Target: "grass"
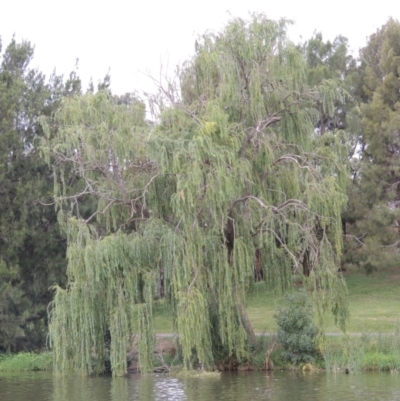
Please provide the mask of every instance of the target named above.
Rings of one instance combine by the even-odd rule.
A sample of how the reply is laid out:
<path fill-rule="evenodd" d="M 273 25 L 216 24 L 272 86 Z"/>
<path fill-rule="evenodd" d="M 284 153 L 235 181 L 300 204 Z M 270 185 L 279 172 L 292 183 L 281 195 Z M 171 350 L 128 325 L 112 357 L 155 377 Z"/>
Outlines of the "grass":
<path fill-rule="evenodd" d="M 332 338 L 328 338 L 323 350 L 323 355 L 326 369 L 330 371 L 344 370 L 347 369 L 352 372 L 358 372 L 368 370 L 398 372 L 400 371 L 400 330 L 393 334 L 378 334 L 380 335 L 364 334 L 359 337 L 352 337 L 348 336 Z"/>
<path fill-rule="evenodd" d="M 53 361 L 51 352 L 47 351 L 46 352 L 38 353 L 23 352 L 16 354 L 0 354 L 0 372 L 23 371 L 37 371 L 52 370 L 52 363 Z"/>
<path fill-rule="evenodd" d="M 173 331 L 172 315 L 169 308 L 163 300 L 158 300 L 160 301 L 156 301 L 154 308 L 154 321 L 155 329 L 156 333 L 172 333 Z"/>
<path fill-rule="evenodd" d="M 393 332 L 395 324 L 400 318 L 400 267 L 395 268 L 381 269 L 369 275 L 367 275 L 359 270 L 353 270 L 345 273 L 345 277 L 349 293 L 350 319 L 347 332 Z M 326 331 L 338 331 L 334 326 L 332 317 L 327 317 Z"/>
<path fill-rule="evenodd" d="M 400 267 L 387 269 L 383 268 L 367 276 L 362 269 L 353 269 L 343 274 L 349 290 L 349 298 L 350 320 L 347 327 L 347 332 L 393 332 L 395 323 L 400 319 Z M 275 332 L 277 327 L 274 317 L 278 307 L 283 301 L 283 296 L 263 283 L 257 283 L 248 298 L 247 309 L 250 320 L 256 332 Z M 160 300 L 155 307 L 155 325 L 157 333 L 172 333 L 172 326 L 170 310 Z M 327 313 L 325 317 L 325 331 L 340 333 L 340 329 L 335 325 L 333 317 Z"/>
<path fill-rule="evenodd" d="M 347 332 L 392 332 L 396 323 L 400 318 L 400 268 L 381 269 L 367 276 L 362 270 L 354 269 L 344 273 L 349 293 L 348 297 L 350 314 L 350 320 L 347 327 Z M 248 301 L 248 311 L 250 319 L 256 332 L 269 331 L 275 331 L 277 326 L 273 315 L 284 298 L 262 284 L 257 284 Z M 325 332 L 340 332 L 339 328 L 334 324 L 334 318 L 329 314 L 325 314 Z"/>

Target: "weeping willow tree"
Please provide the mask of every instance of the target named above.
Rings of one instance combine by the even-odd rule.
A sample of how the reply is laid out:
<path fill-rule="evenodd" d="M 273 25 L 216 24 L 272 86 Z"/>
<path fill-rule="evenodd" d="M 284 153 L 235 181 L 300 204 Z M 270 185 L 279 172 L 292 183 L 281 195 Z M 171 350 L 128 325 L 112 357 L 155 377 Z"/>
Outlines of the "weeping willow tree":
<path fill-rule="evenodd" d="M 256 14 L 250 21 L 234 20 L 220 34 L 208 33 L 196 41 L 196 53 L 174 80 L 159 84 L 159 93 L 152 98 L 153 109 L 158 111 L 156 124 L 146 124 L 143 104 L 134 100 L 121 105 L 105 92 L 66 99 L 52 120 L 41 121 L 49 137 L 41 149 L 53 163 L 56 200 L 60 219 L 68 235 L 68 287 L 56 287 L 54 300 L 50 309 L 50 334 L 57 371 L 77 370 L 89 374 L 103 371 L 107 352 L 104 337 L 107 332 L 111 334 L 110 356 L 113 373 L 118 375 L 126 372 L 126 351 L 130 336 L 137 333 L 140 369 L 145 372 L 151 365 L 154 342 L 152 319 L 153 302 L 161 288 L 173 313 L 174 327 L 179 337 L 185 366 L 189 368 L 199 361 L 206 368 L 212 368 L 219 358 L 245 359 L 248 344 L 255 340 L 245 307 L 246 295 L 254 279 L 255 264 L 262 269 L 261 277 L 283 291 L 292 284 L 292 274 L 301 274 L 320 312 L 330 308 L 342 326 L 347 318 L 346 286 L 337 273 L 342 244 L 340 214 L 345 204 L 346 173 L 343 161 L 347 155 L 341 135 L 316 135 L 313 129 L 319 117 L 314 104 L 323 104 L 328 114 L 336 95 L 306 85 L 305 62 L 301 54 L 285 37 L 286 21 L 275 22 Z M 92 214 L 80 210 L 89 197 L 97 206 Z M 72 186 L 65 180 L 72 170 L 80 184 Z"/>

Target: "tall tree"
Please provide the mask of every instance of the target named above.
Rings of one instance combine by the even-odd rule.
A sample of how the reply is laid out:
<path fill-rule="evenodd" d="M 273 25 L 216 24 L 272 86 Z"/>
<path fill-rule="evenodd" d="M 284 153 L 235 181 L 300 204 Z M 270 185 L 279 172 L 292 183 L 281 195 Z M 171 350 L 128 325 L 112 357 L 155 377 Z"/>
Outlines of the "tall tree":
<path fill-rule="evenodd" d="M 41 202 L 50 202 L 53 185 L 52 172 L 38 154 L 35 141 L 42 136 L 42 130 L 36 119 L 41 115 L 51 115 L 62 96 L 79 90 L 80 81 L 73 74 L 64 85 L 63 79 L 53 74 L 48 83 L 40 71 L 34 69 L 29 66 L 34 52 L 32 45 L 26 41 L 19 43 L 13 38 L 2 55 L 0 70 L 0 351 L 16 351 L 26 349 L 37 349 L 45 346 L 47 333 L 47 306 L 53 296 L 49 287 L 57 282 L 65 282 L 65 260 L 66 240 L 59 231 L 54 206 L 44 206 Z"/>
<path fill-rule="evenodd" d="M 56 175 L 55 194 L 68 236 L 68 287 L 57 289 L 51 313 L 50 331 L 57 371 L 78 370 L 88 373 L 103 371 L 105 356 L 104 335 L 109 329 L 111 336 L 110 356 L 114 375 L 126 372 L 126 351 L 129 334 L 139 333 L 140 368 L 145 370 L 150 366 L 153 348 L 152 305 L 162 268 L 166 298 L 173 310 L 174 325 L 181 344 L 185 366 L 190 367 L 198 360 L 208 369 L 222 356 L 239 359 L 245 357 L 247 344 L 255 338 L 245 308 L 246 293 L 253 279 L 253 266 L 257 249 L 264 269 L 264 278 L 283 290 L 290 286 L 292 272 L 302 272 L 301 263 L 307 258 L 308 273 L 305 281 L 315 297 L 319 311 L 329 307 L 343 326 L 347 315 L 345 283 L 337 274 L 342 243 L 340 213 L 346 201 L 344 190 L 347 175 L 340 158 L 345 149 L 340 140 L 326 141 L 313 133 L 318 114 L 314 108 L 318 91 L 310 90 L 306 82 L 306 67 L 303 56 L 286 37 L 286 21 L 273 22 L 262 15 L 254 15 L 250 21 L 234 20 L 220 33 L 208 33 L 197 41 L 195 55 L 180 73 L 179 80 L 161 84 L 152 104 L 159 112 L 156 126 L 146 124 L 144 106 L 138 101 L 120 105 L 106 92 L 67 99 L 53 120 L 42 120 L 48 136 L 55 125 L 58 132 L 43 145 L 43 152 L 56 158 L 53 168 Z M 70 206 L 89 194 L 97 199 L 97 213 L 84 219 Z M 80 192 L 66 194 L 64 174 L 72 168 L 85 182 Z M 96 364 L 92 361 L 93 350 L 96 354 Z"/>
<path fill-rule="evenodd" d="M 346 214 L 351 225 L 349 225 L 349 232 L 355 240 L 353 243 L 352 262 L 362 265 L 367 271 L 371 271 L 383 264 L 392 264 L 397 262 L 399 252 L 400 190 L 400 166 L 399 162 L 400 140 L 399 134 L 400 126 L 400 44 L 400 23 L 391 18 L 386 24 L 370 37 L 367 45 L 361 52 L 361 57 L 363 72 L 363 92 L 362 99 L 364 103 L 360 109 L 362 137 L 361 159 L 358 163 L 359 167 L 354 176 L 353 197 L 357 202 L 350 202 L 350 207 Z"/>
<path fill-rule="evenodd" d="M 361 127 L 361 117 L 360 104 L 365 101 L 365 95 L 362 88 L 365 66 L 356 64 L 356 59 L 348 52 L 348 40 L 342 36 L 337 36 L 333 42 L 323 40 L 322 34 L 316 32 L 311 39 L 304 43 L 303 49 L 307 62 L 307 80 L 310 87 L 320 88 L 322 95 L 317 99 L 318 121 L 315 132 L 324 136 L 326 141 L 331 137 L 339 138 L 348 144 L 348 154 L 344 154 L 342 163 L 349 165 L 352 179 L 349 183 L 347 190 L 349 201 L 347 208 L 342 210 L 342 224 L 345 241 L 342 262 L 342 268 L 348 263 L 353 263 L 356 255 L 355 249 L 360 245 L 352 230 L 355 221 L 357 217 L 362 195 L 358 186 L 358 178 L 360 166 L 359 159 L 359 154 L 364 144 L 364 139 Z M 326 103 L 326 98 L 332 96 L 331 91 L 332 86 L 337 88 L 330 102 Z"/>

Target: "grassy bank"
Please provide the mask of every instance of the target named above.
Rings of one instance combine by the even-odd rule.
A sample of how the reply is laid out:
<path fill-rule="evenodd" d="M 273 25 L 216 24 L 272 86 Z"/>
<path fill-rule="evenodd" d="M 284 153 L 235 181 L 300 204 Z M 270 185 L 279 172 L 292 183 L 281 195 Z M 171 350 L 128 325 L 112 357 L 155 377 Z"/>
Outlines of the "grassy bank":
<path fill-rule="evenodd" d="M 359 337 L 351 337 L 347 336 L 332 338 L 328 338 L 323 351 L 324 363 L 326 370 L 334 372 L 347 370 L 350 372 L 357 372 L 369 370 L 378 371 L 388 371 L 394 373 L 400 373 L 400 330 L 395 335 L 381 334 L 376 335 L 368 334 L 364 334 Z"/>
<path fill-rule="evenodd" d="M 52 353 L 48 351 L 40 353 L 23 352 L 16 354 L 0 354 L 0 372 L 23 371 L 39 371 L 52 370 Z"/>
<path fill-rule="evenodd" d="M 365 371 L 375 371 L 396 373 L 400 373 L 400 326 L 396 333 L 390 334 L 363 334 L 360 336 L 336 336 L 326 337 L 324 342 L 320 346 L 321 355 L 311 364 L 300 363 L 299 365 L 293 365 L 282 357 L 282 346 L 276 340 L 274 336 L 264 337 L 258 337 L 256 347 L 249 355 L 249 360 L 242 364 L 238 369 L 265 369 L 272 366 L 274 369 L 283 370 L 304 370 L 323 369 L 329 372 L 340 373 L 338 372 L 357 373 Z"/>
<path fill-rule="evenodd" d="M 306 370 L 310 371 L 323 369 L 329 372 L 337 373 L 341 372 L 358 373 L 365 371 L 374 371 L 400 373 L 400 325 L 395 332 L 390 334 L 363 334 L 359 336 L 351 336 L 347 335 L 326 337 L 319 345 L 321 355 L 315 357 L 315 361 L 310 364 L 302 363 L 294 365 L 283 358 L 282 354 L 283 348 L 277 341 L 275 335 L 258 337 L 254 346 L 250 349 L 246 360 L 243 360 L 232 369 L 245 370 Z M 170 352 L 174 347 L 172 339 L 167 339 L 171 341 L 165 346 L 161 365 L 160 359 L 156 357 L 156 366 L 168 365 L 177 368 L 182 367 L 181 360 Z M 217 364 L 217 368 L 222 370 L 231 368 L 229 364 Z"/>

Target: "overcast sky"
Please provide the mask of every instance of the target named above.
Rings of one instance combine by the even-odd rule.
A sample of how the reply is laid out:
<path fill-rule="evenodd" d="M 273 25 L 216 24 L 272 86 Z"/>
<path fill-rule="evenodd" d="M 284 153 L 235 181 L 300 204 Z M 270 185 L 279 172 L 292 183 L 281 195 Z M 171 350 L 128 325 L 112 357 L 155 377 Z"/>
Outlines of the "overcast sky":
<path fill-rule="evenodd" d="M 309 39 L 315 30 L 322 32 L 324 38 L 331 40 L 340 33 L 349 39 L 350 48 L 356 52 L 365 45 L 367 37 L 384 24 L 390 16 L 400 20 L 400 2 L 395 0 L 385 0 L 365 2 L 350 0 L 323 1 L 319 0 L 276 0 L 272 1 L 250 0 L 200 0 L 196 1 L 160 0 L 114 0 L 110 1 L 66 0 L 0 0 L 0 35 L 5 47 L 15 32 L 17 40 L 28 39 L 35 45 L 35 55 L 33 63 L 48 75 L 55 67 L 58 73 L 68 74 L 75 66 L 75 60 L 79 59 L 78 72 L 86 86 L 91 76 L 95 84 L 110 70 L 113 92 L 119 94 L 135 90 L 151 90 L 151 85 L 146 73 L 157 76 L 161 65 L 172 67 L 193 55 L 195 37 L 207 30 L 219 30 L 233 17 L 247 18 L 249 11 L 264 12 L 269 18 L 276 19 L 284 17 L 296 21 L 290 36 L 297 42 L 300 34 L 305 39 Z"/>

